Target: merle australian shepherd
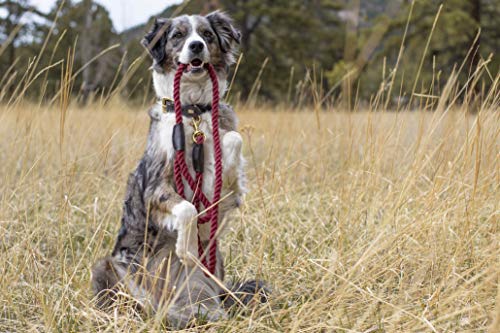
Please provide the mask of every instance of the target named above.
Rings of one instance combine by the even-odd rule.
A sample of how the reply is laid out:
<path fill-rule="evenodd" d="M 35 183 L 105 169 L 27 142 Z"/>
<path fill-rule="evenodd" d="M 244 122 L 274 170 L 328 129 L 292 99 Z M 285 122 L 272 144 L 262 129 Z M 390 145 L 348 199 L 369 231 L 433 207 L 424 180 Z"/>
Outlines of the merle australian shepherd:
<path fill-rule="evenodd" d="M 197 226 L 198 212 L 194 205 L 177 194 L 173 176 L 174 149 L 172 142 L 172 131 L 176 121 L 172 102 L 168 103 L 164 109 L 159 101 L 149 112 L 151 122 L 145 152 L 137 167 L 128 180 L 120 229 L 111 255 L 98 261 L 92 269 L 92 284 L 98 307 L 107 308 L 114 304 L 119 291 L 130 295 L 144 311 L 157 313 L 165 318 L 169 325 L 176 327 L 185 327 L 201 317 L 210 321 L 228 317 L 228 306 L 247 304 L 253 300 L 265 301 L 266 296 L 261 282 L 251 281 L 235 284 L 227 288 L 220 283 L 224 278 L 224 267 L 222 255 L 218 251 L 215 278 L 207 276 L 201 268 L 198 256 L 198 234 L 205 249 L 209 241 L 209 224 Z M 214 164 L 212 126 L 219 126 L 223 158 L 223 186 L 219 208 L 219 222 L 223 229 L 229 212 L 240 205 L 245 191 L 245 176 L 243 172 L 242 137 L 237 131 L 237 120 L 234 112 L 226 103 L 219 106 L 220 119 L 218 124 L 211 124 L 212 83 L 204 64 L 211 63 L 216 70 L 221 97 L 226 90 L 228 69 L 234 62 L 236 47 L 240 39 L 240 34 L 227 14 L 215 12 L 205 16 L 195 15 L 155 20 L 152 30 L 144 36 L 142 43 L 148 51 L 153 61 L 153 81 L 156 94 L 159 99 L 173 98 L 173 79 L 179 63 L 188 64 L 181 80 L 181 99 L 186 140 L 186 151 L 190 152 L 192 148 L 192 115 L 187 110 L 201 118 L 201 129 L 206 135 L 204 157 L 203 190 L 209 200 L 213 198 Z M 187 163 L 192 171 L 192 161 L 188 152 Z M 190 198 L 192 194 L 186 185 L 186 197 Z"/>

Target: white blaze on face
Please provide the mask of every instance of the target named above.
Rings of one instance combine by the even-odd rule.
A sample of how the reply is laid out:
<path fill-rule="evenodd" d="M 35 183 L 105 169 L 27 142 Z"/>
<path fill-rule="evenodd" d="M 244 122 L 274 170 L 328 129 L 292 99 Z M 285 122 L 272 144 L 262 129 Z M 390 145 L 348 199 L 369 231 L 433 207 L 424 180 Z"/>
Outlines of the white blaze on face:
<path fill-rule="evenodd" d="M 191 26 L 191 30 L 189 35 L 184 44 L 179 57 L 179 61 L 182 63 L 189 64 L 193 59 L 198 58 L 204 62 L 204 63 L 209 62 L 209 59 L 207 46 L 204 40 L 198 33 L 197 29 L 198 23 L 196 19 L 192 16 L 188 16 L 189 22 Z M 193 54 L 189 47 L 191 43 L 195 42 L 197 41 L 203 43 L 203 51 L 199 54 Z"/>

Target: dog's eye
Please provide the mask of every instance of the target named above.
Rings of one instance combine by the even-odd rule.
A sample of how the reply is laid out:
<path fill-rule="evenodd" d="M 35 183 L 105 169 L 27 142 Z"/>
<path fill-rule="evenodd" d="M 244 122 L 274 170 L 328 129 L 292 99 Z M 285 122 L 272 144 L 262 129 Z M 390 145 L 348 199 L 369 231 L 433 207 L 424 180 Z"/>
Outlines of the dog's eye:
<path fill-rule="evenodd" d="M 182 38 L 183 34 L 181 32 L 177 32 L 173 34 L 173 38 L 179 39 L 177 38 Z"/>
<path fill-rule="evenodd" d="M 212 38 L 213 36 L 212 32 L 211 32 L 208 30 L 207 29 L 204 33 L 204 36 L 208 38 Z"/>

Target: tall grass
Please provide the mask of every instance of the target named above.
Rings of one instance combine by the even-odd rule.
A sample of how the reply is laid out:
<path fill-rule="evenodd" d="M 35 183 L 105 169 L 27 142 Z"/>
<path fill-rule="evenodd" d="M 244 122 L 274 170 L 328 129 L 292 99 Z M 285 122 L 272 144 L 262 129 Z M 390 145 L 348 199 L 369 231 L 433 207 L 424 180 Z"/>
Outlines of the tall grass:
<path fill-rule="evenodd" d="M 245 204 L 231 222 L 229 231 L 220 242 L 225 257 L 228 279 L 257 277 L 267 281 L 273 290 L 270 303 L 225 321 L 203 325 L 198 329 L 225 332 L 247 331 L 306 332 L 390 332 L 497 331 L 500 326 L 498 279 L 499 268 L 500 128 L 498 73 L 488 73 L 488 59 L 482 60 L 464 85 L 457 80 L 465 65 L 457 67 L 438 96 L 432 86 L 411 94 L 416 103 L 396 106 L 397 112 L 389 110 L 397 67 L 382 79 L 380 90 L 369 103 L 354 102 L 352 113 L 332 104 L 331 93 L 318 89 L 317 74 L 312 70 L 297 95 L 312 96 L 313 105 L 302 104 L 302 113 L 285 106 L 274 108 L 259 107 L 254 98 L 262 83 L 257 77 L 251 102 L 237 107 L 245 143 L 249 191 Z M 159 316 L 145 317 L 128 304 L 110 313 L 99 312 L 91 303 L 90 268 L 97 258 L 110 253 L 118 230 L 126 179 L 144 149 L 148 125 L 147 111 L 129 108 L 116 90 L 96 103 L 81 109 L 71 102 L 72 82 L 80 69 L 73 69 L 71 49 L 66 59 L 55 61 L 54 66 L 62 66 L 61 89 L 49 105 L 28 103 L 23 95 L 33 81 L 52 68 L 35 71 L 36 63 L 31 62 L 22 81 L 3 76 L 2 82 L 18 83 L 13 96 L 0 87 L 0 164 L 0 332 L 117 332 L 160 331 L 163 327 Z M 481 76 L 491 78 L 490 89 L 479 92 Z"/>
<path fill-rule="evenodd" d="M 496 307 L 499 251 L 498 245 L 500 120 L 498 112 L 487 109 L 474 116 L 460 109 L 452 112 L 374 113 L 320 112 L 321 130 L 317 129 L 314 112 L 277 112 L 249 109 L 239 111 L 245 140 L 250 190 L 244 207 L 231 224 L 230 231 L 221 242 L 227 261 L 228 277 L 250 277 L 257 275 L 271 284 L 274 290 L 271 304 L 250 314 L 212 325 L 223 331 L 253 330 L 260 331 L 338 330 L 435 331 L 485 330 L 499 315 Z M 148 120 L 145 112 L 137 112 L 118 105 L 105 109 L 68 109 L 64 124 L 55 110 L 24 107 L 1 113 L 0 132 L 1 179 L 0 226 L 2 260 L 0 264 L 0 331 L 122 331 L 159 329 L 155 320 L 136 316 L 132 312 L 105 314 L 94 309 L 90 302 L 89 269 L 96 258 L 109 253 L 119 226 L 122 199 L 127 175 L 134 167 L 144 146 Z M 62 142 L 58 136 L 58 124 L 65 125 L 65 137 Z"/>

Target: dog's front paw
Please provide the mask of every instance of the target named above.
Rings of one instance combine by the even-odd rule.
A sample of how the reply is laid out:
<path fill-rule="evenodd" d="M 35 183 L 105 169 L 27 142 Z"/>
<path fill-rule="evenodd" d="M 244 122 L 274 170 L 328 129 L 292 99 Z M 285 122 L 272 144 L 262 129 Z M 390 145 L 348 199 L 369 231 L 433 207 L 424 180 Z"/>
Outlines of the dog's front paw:
<path fill-rule="evenodd" d="M 176 222 L 175 223 L 178 234 L 176 244 L 176 254 L 183 263 L 188 266 L 194 266 L 198 257 L 197 217 L 198 213 L 194 205 L 186 201 L 184 201 L 174 207 L 172 211 Z"/>
<path fill-rule="evenodd" d="M 229 131 L 224 135 L 223 140 L 223 147 L 225 155 L 226 155 L 225 158 L 234 158 L 239 157 L 240 153 L 241 155 L 242 145 L 243 141 L 241 136 L 238 132 L 234 131 Z"/>
<path fill-rule="evenodd" d="M 174 206 L 172 210 L 172 215 L 174 216 L 178 228 L 181 228 L 181 226 L 187 225 L 195 221 L 198 214 L 196 207 L 188 201 L 183 201 L 178 204 Z"/>
<path fill-rule="evenodd" d="M 196 266 L 197 258 L 198 260 L 197 247 L 197 243 L 195 250 L 194 248 L 188 249 L 191 247 L 187 247 L 182 245 L 177 242 L 176 247 L 176 254 L 177 256 L 183 264 L 187 266 L 192 267 Z"/>
<path fill-rule="evenodd" d="M 230 183 L 238 176 L 238 171 L 242 166 L 242 158 L 241 154 L 242 148 L 242 138 L 240 134 L 234 131 L 230 131 L 225 134 L 223 138 L 223 157 L 224 179 L 225 182 Z"/>

